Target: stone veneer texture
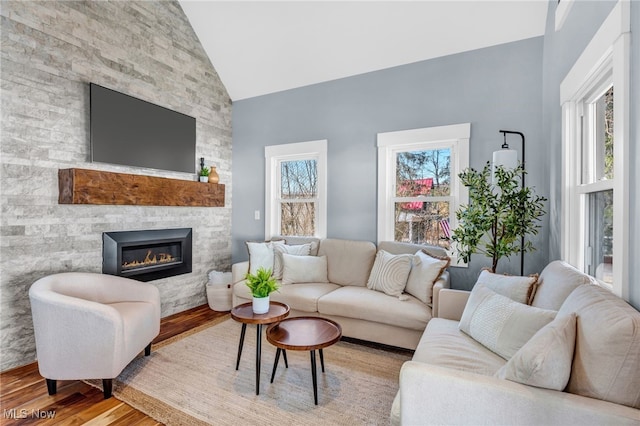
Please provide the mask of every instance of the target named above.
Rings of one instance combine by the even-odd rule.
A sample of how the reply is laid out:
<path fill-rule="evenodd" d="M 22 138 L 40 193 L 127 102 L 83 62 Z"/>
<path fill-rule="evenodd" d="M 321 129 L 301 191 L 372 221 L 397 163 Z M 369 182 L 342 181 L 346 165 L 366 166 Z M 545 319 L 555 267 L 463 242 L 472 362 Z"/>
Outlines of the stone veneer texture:
<path fill-rule="evenodd" d="M 177 1 L 3 1 L 1 7 L 1 192 L 2 214 L 0 225 L 1 371 L 33 362 L 36 355 L 28 292 L 30 285 L 40 277 L 63 271 L 101 271 L 102 232 L 109 231 L 193 227 L 193 273 L 154 281 L 161 293 L 163 317 L 207 302 L 205 287 L 208 270 L 230 270 L 231 253 L 231 100 Z M 195 117 L 197 121 L 197 158 L 204 156 L 209 164 L 217 164 L 221 183 L 226 183 L 226 205 L 220 208 L 58 205 L 57 169 L 76 167 L 194 180 L 196 175 L 90 163 L 89 114 L 89 81 Z"/>

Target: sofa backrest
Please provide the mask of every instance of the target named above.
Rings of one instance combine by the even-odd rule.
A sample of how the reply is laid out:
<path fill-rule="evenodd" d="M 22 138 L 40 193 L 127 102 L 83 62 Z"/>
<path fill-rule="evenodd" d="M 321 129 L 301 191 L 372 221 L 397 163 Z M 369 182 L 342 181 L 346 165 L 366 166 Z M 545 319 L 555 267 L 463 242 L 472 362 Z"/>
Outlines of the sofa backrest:
<path fill-rule="evenodd" d="M 577 316 L 576 342 L 570 378 L 566 390 L 572 393 L 634 407 L 640 409 L 640 313 L 624 301 L 606 289 L 594 284 L 578 286 L 567 298 L 558 312 L 558 317 L 575 312 Z"/>
<path fill-rule="evenodd" d="M 318 254 L 319 244 L 321 239 L 314 237 L 309 237 L 287 236 L 279 236 L 271 239 L 274 240 L 280 239 L 284 240 L 287 245 L 294 245 L 311 244 L 311 250 L 309 255 L 315 256 Z"/>
<path fill-rule="evenodd" d="M 326 256 L 328 267 L 328 278 L 330 282 L 341 285 L 366 286 L 376 255 L 376 246 L 372 242 L 366 241 L 347 240 L 339 239 L 325 239 L 320 241 L 320 246 L 318 252 L 318 256 Z"/>
<path fill-rule="evenodd" d="M 559 310 L 562 305 L 568 296 L 580 285 L 594 283 L 590 277 L 564 261 L 556 260 L 548 264 L 543 270 L 538 278 L 537 288 L 531 305 L 542 309 Z"/>
<path fill-rule="evenodd" d="M 448 256 L 446 251 L 440 247 L 429 245 L 424 245 L 391 241 L 383 241 L 378 244 L 378 249 L 386 251 L 392 254 L 414 254 L 418 251 L 423 249 L 429 254 L 433 256 L 442 257 Z"/>

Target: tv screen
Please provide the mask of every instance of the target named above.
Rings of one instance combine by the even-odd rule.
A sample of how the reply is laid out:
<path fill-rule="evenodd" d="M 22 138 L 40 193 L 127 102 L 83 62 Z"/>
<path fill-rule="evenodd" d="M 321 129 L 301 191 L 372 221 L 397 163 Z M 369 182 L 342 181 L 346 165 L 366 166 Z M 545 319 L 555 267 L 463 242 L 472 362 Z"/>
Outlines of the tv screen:
<path fill-rule="evenodd" d="M 90 121 L 91 161 L 182 172 L 195 173 L 196 120 L 192 117 L 95 84 L 90 83 Z"/>

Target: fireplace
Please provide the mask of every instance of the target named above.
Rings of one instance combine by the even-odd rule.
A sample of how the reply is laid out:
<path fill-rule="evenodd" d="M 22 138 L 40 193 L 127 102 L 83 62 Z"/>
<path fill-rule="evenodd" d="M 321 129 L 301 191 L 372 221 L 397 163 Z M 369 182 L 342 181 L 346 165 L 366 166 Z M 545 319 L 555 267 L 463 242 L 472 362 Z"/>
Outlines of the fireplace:
<path fill-rule="evenodd" d="M 108 232 L 103 233 L 103 273 L 121 276 L 142 281 L 148 281 L 192 272 L 192 228 L 173 229 Z"/>

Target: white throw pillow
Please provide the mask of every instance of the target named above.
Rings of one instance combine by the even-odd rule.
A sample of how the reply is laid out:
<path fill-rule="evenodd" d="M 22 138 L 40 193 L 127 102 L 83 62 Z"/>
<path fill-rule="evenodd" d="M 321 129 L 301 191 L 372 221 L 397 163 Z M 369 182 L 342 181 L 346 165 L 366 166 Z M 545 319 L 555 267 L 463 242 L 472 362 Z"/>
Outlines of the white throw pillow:
<path fill-rule="evenodd" d="M 383 250 L 378 250 L 367 284 L 367 288 L 374 290 L 383 292 L 388 295 L 398 297 L 402 294 L 406 286 L 414 255 L 406 254 L 393 255 Z"/>
<path fill-rule="evenodd" d="M 495 373 L 496 377 L 532 386 L 561 391 L 565 389 L 570 377 L 576 336 L 576 314 L 572 313 L 566 316 L 558 317 L 538 331 L 525 345 L 521 347 L 507 363 Z"/>
<path fill-rule="evenodd" d="M 282 279 L 283 269 L 283 261 L 282 254 L 288 254 L 295 255 L 306 256 L 310 254 L 311 247 L 311 243 L 306 243 L 308 244 L 295 245 L 277 244 L 273 245 L 274 257 L 273 276 L 277 279 Z"/>
<path fill-rule="evenodd" d="M 514 301 L 497 293 L 481 284 L 476 284 L 470 295 L 462 315 L 459 325 L 459 329 L 483 345 L 503 358 L 508 360 L 539 330 L 554 319 L 557 312 L 533 307 Z"/>
<path fill-rule="evenodd" d="M 284 245 L 284 241 L 272 241 L 270 242 L 246 242 L 249 253 L 249 273 L 253 274 L 257 273 L 257 270 L 261 268 L 273 270 L 274 266 L 274 251 L 273 249 L 274 245 Z"/>
<path fill-rule="evenodd" d="M 429 306 L 432 306 L 432 300 L 433 286 L 435 282 L 449 265 L 450 261 L 450 257 L 436 257 L 429 254 L 422 249 L 416 253 L 408 278 L 405 291 Z"/>
<path fill-rule="evenodd" d="M 525 304 L 529 304 L 539 275 L 535 274 L 530 276 L 514 276 L 492 273 L 486 270 L 482 270 L 475 284 L 482 284 L 499 294 L 507 297 L 517 302 Z"/>
<path fill-rule="evenodd" d="M 326 256 L 302 256 L 286 254 L 282 253 L 283 263 L 283 267 L 282 284 L 287 285 L 297 283 L 324 283 L 328 282 L 327 273 L 327 260 Z"/>

